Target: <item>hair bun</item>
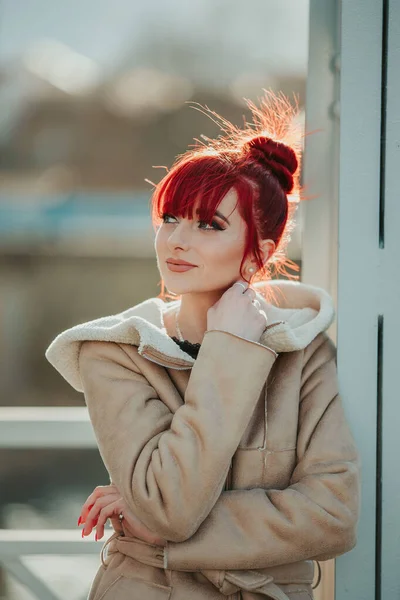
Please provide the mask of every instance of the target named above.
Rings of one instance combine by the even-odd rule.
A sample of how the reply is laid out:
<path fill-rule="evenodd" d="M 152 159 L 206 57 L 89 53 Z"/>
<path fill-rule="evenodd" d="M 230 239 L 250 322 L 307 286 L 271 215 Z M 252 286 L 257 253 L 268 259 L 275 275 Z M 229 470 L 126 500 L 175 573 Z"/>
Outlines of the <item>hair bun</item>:
<path fill-rule="evenodd" d="M 293 149 L 282 142 L 278 142 L 266 136 L 258 136 L 245 143 L 244 147 L 244 151 L 252 155 L 256 161 L 266 167 L 276 176 L 285 192 L 290 194 L 294 185 L 293 175 L 297 169 L 298 165 L 298 161 L 295 153 Z"/>

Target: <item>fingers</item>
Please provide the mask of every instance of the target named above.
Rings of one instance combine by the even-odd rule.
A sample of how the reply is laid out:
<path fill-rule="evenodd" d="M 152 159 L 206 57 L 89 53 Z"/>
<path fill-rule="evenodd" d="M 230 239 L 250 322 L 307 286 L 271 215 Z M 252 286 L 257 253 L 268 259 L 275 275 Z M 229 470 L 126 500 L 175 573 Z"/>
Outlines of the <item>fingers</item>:
<path fill-rule="evenodd" d="M 249 285 L 246 281 L 242 280 L 238 280 L 231 286 L 231 290 L 233 290 L 237 293 L 241 293 L 242 294 L 248 289 Z"/>
<path fill-rule="evenodd" d="M 264 327 L 266 327 L 268 323 L 268 318 L 266 312 L 263 310 L 259 310 L 259 314 L 260 314 L 264 321 Z"/>
<path fill-rule="evenodd" d="M 101 519 L 105 513 L 103 512 L 106 507 L 113 505 L 117 502 L 121 502 L 122 498 L 115 492 L 110 494 L 102 496 L 101 498 L 97 499 L 87 514 L 86 519 L 82 522 L 84 522 L 84 527 L 82 531 L 82 537 L 89 535 L 92 531 L 95 526 L 97 527 L 101 523 Z M 108 517 L 107 517 L 102 525 L 104 525 Z"/>
<path fill-rule="evenodd" d="M 114 515 L 119 515 L 121 508 L 121 498 L 103 507 L 100 511 L 97 522 L 96 529 L 96 541 L 102 538 L 104 534 L 104 527 L 106 522 L 108 518 L 112 517 Z"/>
<path fill-rule="evenodd" d="M 256 293 L 254 289 L 250 287 L 248 283 L 243 280 L 239 280 L 233 284 L 232 289 L 236 292 L 234 293 L 239 293 L 245 296 L 249 296 L 252 300 L 252 301 L 256 300 Z"/>
<path fill-rule="evenodd" d="M 114 515 L 110 517 L 109 516 L 109 521 L 114 531 L 117 531 L 121 533 L 124 533 L 124 529 L 120 520 L 119 519 L 119 514 L 118 512 L 118 516 Z M 96 534 L 97 532 L 97 525 L 96 527 Z M 104 530 L 103 533 L 104 535 Z"/>
<path fill-rule="evenodd" d="M 248 296 L 250 297 L 253 304 L 256 299 L 256 294 L 255 290 L 249 287 L 249 288 L 246 289 L 243 295 Z"/>
<path fill-rule="evenodd" d="M 118 488 L 113 484 L 103 486 L 97 486 L 92 493 L 88 497 L 84 504 L 83 504 L 79 520 L 78 521 L 78 526 L 83 522 L 85 522 L 88 514 L 91 509 L 99 498 L 105 495 L 109 495 L 111 493 L 118 493 Z"/>
<path fill-rule="evenodd" d="M 89 512 L 86 518 L 82 532 L 82 537 L 89 535 L 92 531 L 95 526 L 97 526 L 100 515 L 103 508 L 115 502 L 118 498 L 115 494 L 111 495 L 105 496 L 95 502 L 95 503 Z"/>

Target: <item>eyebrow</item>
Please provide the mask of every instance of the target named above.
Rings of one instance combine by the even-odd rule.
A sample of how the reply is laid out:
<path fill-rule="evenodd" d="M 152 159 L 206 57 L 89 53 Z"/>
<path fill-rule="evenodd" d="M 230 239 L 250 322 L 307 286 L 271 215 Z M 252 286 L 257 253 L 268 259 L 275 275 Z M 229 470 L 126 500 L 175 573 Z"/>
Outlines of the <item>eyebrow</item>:
<path fill-rule="evenodd" d="M 230 223 L 228 219 L 221 213 L 217 210 L 216 209 L 214 214 L 220 218 L 224 221 L 229 225 L 230 225 Z M 198 213 L 199 213 L 199 210 L 195 211 Z"/>

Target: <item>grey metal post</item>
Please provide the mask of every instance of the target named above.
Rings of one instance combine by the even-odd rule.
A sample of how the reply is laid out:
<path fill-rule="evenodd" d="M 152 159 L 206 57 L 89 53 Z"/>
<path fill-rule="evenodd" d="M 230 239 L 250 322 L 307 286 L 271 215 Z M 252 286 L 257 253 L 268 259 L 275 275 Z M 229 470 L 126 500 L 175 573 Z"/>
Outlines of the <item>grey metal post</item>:
<path fill-rule="evenodd" d="M 400 213 L 398 178 L 400 167 L 400 4 L 394 0 L 343 0 L 340 4 L 329 0 L 310 0 L 310 57 L 307 93 L 307 131 L 322 127 L 328 144 L 318 150 L 318 133 L 310 137 L 306 142 L 304 180 L 309 192 L 320 196 L 306 205 L 303 239 L 303 281 L 326 287 L 337 301 L 337 325 L 338 367 L 341 391 L 347 415 L 361 453 L 362 463 L 362 503 L 357 547 L 335 560 L 335 599 L 340 600 L 383 600 L 400 597 L 400 530 L 398 513 L 400 504 L 400 476 L 397 462 L 400 397 L 398 390 L 398 340 L 400 336 L 400 277 L 397 262 Z M 333 60 L 340 82 L 331 68 L 336 38 L 341 56 Z M 339 189 L 335 191 L 335 161 L 339 157 Z M 335 38 L 334 12 L 341 18 Z M 320 45 L 320 54 L 311 54 L 316 39 Z M 335 91 L 339 89 L 339 102 L 335 102 Z"/>
<path fill-rule="evenodd" d="M 383 600 L 400 597 L 400 532 L 398 512 L 400 504 L 400 480 L 397 462 L 398 426 L 400 411 L 398 387 L 398 358 L 397 341 L 400 336 L 400 283 L 396 245 L 400 223 L 397 174 L 400 169 L 400 27 L 400 3 L 390 0 L 343 0 L 340 7 L 340 95 L 335 114 L 339 115 L 339 194 L 326 189 L 321 199 L 307 205 L 303 260 L 305 281 L 326 286 L 334 296 L 335 282 L 333 263 L 337 260 L 337 336 L 339 377 L 345 408 L 362 457 L 362 503 L 357 547 L 335 561 L 335 599 L 340 600 Z M 334 99 L 335 88 L 320 67 L 317 80 L 313 68 L 320 63 L 310 56 L 310 67 L 307 106 L 312 127 L 329 127 L 326 109 Z M 326 162 L 332 150 L 335 156 L 335 126 L 332 120 L 332 140 L 321 156 L 311 151 L 311 137 L 305 155 L 305 184 L 309 183 L 312 174 L 322 188 L 330 186 L 332 173 Z M 328 0 L 321 2 L 311 0 L 310 15 L 328 19 L 332 17 L 333 4 Z M 338 243 L 335 249 L 335 217 L 325 204 L 327 196 L 333 204 L 338 200 Z M 322 105 L 316 112 L 310 92 L 317 90 L 316 81 L 320 84 Z M 324 52 L 330 46 L 321 42 L 321 61 L 328 58 Z M 329 214 L 333 216 L 333 229 L 329 232 Z M 320 171 L 312 161 L 323 162 Z"/>
<path fill-rule="evenodd" d="M 309 23 L 309 52 L 306 94 L 306 131 L 303 174 L 303 181 L 306 197 L 311 197 L 300 204 L 303 223 L 302 234 L 302 269 L 301 278 L 303 282 L 319 286 L 329 291 L 335 301 L 337 294 L 337 256 L 339 127 L 338 103 L 339 91 L 339 18 L 340 14 L 337 0 L 310 0 Z M 334 584 L 335 562 L 331 560 L 321 564 L 322 570 L 322 580 L 320 585 L 315 591 L 316 600 L 334 600 Z M 337 321 L 327 331 L 336 343 L 336 333 Z"/>
<path fill-rule="evenodd" d="M 379 274 L 380 131 L 381 123 L 381 72 L 382 6 L 379 0 L 342 2 L 341 45 L 340 143 L 338 286 L 338 369 L 347 412 L 362 458 L 362 505 L 357 546 L 352 552 L 336 560 L 335 597 L 341 600 L 375 600 L 376 503 L 377 435 L 377 396 L 378 334 L 377 319 L 380 308 L 379 297 L 382 291 Z"/>
<path fill-rule="evenodd" d="M 381 555 L 376 562 L 378 581 L 380 578 L 380 593 L 376 597 L 383 600 L 400 597 L 400 486 L 399 451 L 400 397 L 399 386 L 400 292 L 400 270 L 398 262 L 398 249 L 400 226 L 399 176 L 400 172 L 400 3 L 396 0 L 386 0 L 383 4 L 383 35 L 382 144 L 382 155 L 383 171 L 381 175 L 381 216 L 379 273 L 380 271 L 379 294 L 380 312 L 383 316 L 382 333 L 381 382 L 381 423 L 379 436 L 380 440 L 381 484 L 378 531 L 381 537 L 376 548 L 380 549 Z"/>

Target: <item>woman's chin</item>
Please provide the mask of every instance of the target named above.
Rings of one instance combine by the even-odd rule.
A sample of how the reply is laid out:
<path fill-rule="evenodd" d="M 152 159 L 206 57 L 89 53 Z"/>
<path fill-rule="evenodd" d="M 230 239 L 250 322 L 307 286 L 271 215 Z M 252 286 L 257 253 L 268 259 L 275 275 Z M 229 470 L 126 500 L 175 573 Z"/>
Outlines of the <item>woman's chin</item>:
<path fill-rule="evenodd" d="M 169 292 L 179 295 L 193 291 L 202 286 L 196 285 L 195 281 L 187 279 L 185 272 L 181 273 L 173 273 L 169 272 L 163 274 L 163 279 L 165 286 Z"/>
<path fill-rule="evenodd" d="M 172 293 L 179 296 L 183 294 L 201 292 L 207 291 L 206 286 L 202 286 L 201 284 L 196 285 L 195 283 L 191 282 L 178 282 L 172 278 L 168 277 L 164 278 L 164 282 L 165 286 L 169 293 Z"/>
<path fill-rule="evenodd" d="M 197 290 L 192 287 L 186 286 L 180 286 L 172 285 L 169 287 L 166 283 L 166 288 L 168 292 L 173 294 L 174 295 L 181 296 L 181 295 L 197 291 Z"/>

